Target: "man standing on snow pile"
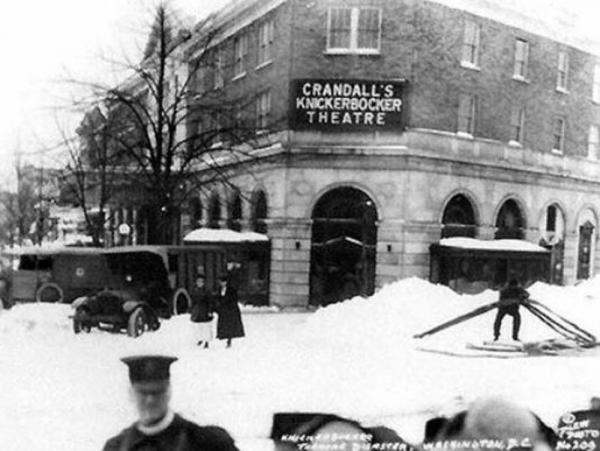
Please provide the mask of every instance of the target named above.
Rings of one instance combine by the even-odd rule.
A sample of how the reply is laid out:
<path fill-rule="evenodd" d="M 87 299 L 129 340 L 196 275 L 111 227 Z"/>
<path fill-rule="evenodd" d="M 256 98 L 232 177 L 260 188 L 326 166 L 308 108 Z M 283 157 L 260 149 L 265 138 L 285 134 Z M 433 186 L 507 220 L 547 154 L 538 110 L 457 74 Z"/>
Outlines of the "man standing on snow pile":
<path fill-rule="evenodd" d="M 500 291 L 498 309 L 494 323 L 494 341 L 499 340 L 502 321 L 505 315 L 510 315 L 513 319 L 512 337 L 514 341 L 519 341 L 519 333 L 521 321 L 519 310 L 519 306 L 521 303 L 529 298 L 529 293 L 522 287 L 520 285 L 517 279 L 513 278 L 509 282 L 508 286 Z"/>
<path fill-rule="evenodd" d="M 130 392 L 139 416 L 138 421 L 107 442 L 104 447 L 103 451 L 190 451 L 194 450 L 229 451 L 238 451 L 234 441 L 224 429 L 214 426 L 201 427 L 185 419 L 172 411 L 169 407 L 171 392 L 169 367 L 178 358 L 158 355 L 141 355 L 121 359 L 129 368 L 129 376 L 131 383 Z"/>

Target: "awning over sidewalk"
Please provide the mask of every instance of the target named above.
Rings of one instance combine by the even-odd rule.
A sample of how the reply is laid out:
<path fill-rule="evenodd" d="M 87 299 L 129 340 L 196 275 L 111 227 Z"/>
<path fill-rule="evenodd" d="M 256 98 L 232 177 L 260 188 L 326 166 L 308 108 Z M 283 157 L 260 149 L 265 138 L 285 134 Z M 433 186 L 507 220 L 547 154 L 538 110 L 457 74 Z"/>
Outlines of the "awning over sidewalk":
<path fill-rule="evenodd" d="M 254 232 L 237 232 L 232 230 L 226 229 L 199 228 L 187 233 L 183 239 L 184 243 L 207 243 L 220 242 L 218 243 L 228 242 L 232 243 L 239 242 L 264 242 L 269 241 L 269 237 L 267 235 Z"/>

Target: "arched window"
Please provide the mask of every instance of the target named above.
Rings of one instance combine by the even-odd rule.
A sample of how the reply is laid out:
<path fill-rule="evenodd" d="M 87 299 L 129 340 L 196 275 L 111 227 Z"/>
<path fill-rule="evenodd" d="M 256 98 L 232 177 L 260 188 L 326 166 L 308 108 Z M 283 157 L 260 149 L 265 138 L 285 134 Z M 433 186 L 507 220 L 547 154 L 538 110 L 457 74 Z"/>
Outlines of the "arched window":
<path fill-rule="evenodd" d="M 197 197 L 193 197 L 189 202 L 189 206 L 190 224 L 192 228 L 197 228 L 201 227 L 202 215 L 203 214 L 202 209 L 202 201 Z"/>
<path fill-rule="evenodd" d="M 242 209 L 242 203 L 241 196 L 239 191 L 236 187 L 230 198 L 229 206 L 228 225 L 229 229 L 237 231 L 241 231 Z"/>
<path fill-rule="evenodd" d="M 499 211 L 496 221 L 496 228 L 495 239 L 502 239 L 506 238 L 519 239 L 523 239 L 524 237 L 525 222 L 520 208 L 515 200 L 509 198 L 502 206 Z"/>
<path fill-rule="evenodd" d="M 209 215 L 207 227 L 212 228 L 216 228 L 216 229 L 220 228 L 221 212 L 221 208 L 219 196 L 217 193 L 212 193 L 209 203 Z"/>
<path fill-rule="evenodd" d="M 266 222 L 267 216 L 267 201 L 265 192 L 261 190 L 256 193 L 253 204 L 252 227 L 255 232 L 267 234 L 267 226 Z"/>
<path fill-rule="evenodd" d="M 451 198 L 444 210 L 442 222 L 442 238 L 458 236 L 470 237 L 474 238 L 476 234 L 476 223 L 474 210 L 471 203 L 467 197 L 461 194 L 457 194 Z"/>

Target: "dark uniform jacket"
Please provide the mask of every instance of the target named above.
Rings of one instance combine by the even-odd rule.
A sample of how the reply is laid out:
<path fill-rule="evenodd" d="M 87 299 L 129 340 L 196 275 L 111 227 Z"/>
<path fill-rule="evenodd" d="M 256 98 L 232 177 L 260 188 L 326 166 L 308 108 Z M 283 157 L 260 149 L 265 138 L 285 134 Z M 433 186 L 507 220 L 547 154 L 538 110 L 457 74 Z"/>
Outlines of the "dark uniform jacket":
<path fill-rule="evenodd" d="M 135 424 L 124 430 L 118 435 L 110 439 L 104 446 L 103 451 L 239 451 L 227 431 L 219 427 L 213 426 L 201 427 L 187 420 L 176 414 L 172 423 L 164 430 L 154 435 L 145 435 L 136 428 Z"/>
<path fill-rule="evenodd" d="M 519 304 L 523 301 L 529 298 L 529 293 L 523 288 L 519 286 L 510 286 L 501 290 L 499 298 L 500 308 L 508 312 L 514 312 L 518 311 Z"/>

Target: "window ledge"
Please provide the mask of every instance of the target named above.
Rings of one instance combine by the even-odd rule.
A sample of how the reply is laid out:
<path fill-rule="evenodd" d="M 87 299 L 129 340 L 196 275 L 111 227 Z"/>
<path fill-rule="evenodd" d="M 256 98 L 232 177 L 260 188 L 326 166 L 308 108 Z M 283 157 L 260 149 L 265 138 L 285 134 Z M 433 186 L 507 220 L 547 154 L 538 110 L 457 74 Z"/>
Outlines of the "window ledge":
<path fill-rule="evenodd" d="M 517 81 L 528 84 L 530 83 L 530 80 L 519 75 L 513 75 L 512 79 L 516 81 Z"/>
<path fill-rule="evenodd" d="M 556 91 L 563 94 L 569 94 L 569 91 L 567 89 L 560 87 L 556 87 Z"/>
<path fill-rule="evenodd" d="M 246 71 L 243 72 L 235 76 L 231 79 L 231 81 L 235 81 L 240 79 L 246 76 Z"/>
<path fill-rule="evenodd" d="M 481 69 L 479 66 L 467 61 L 461 61 L 460 65 L 464 68 L 476 71 L 481 71 Z"/>
<path fill-rule="evenodd" d="M 462 131 L 458 131 L 457 133 L 456 131 L 456 136 L 462 138 L 470 139 L 474 139 L 474 138 L 473 134 Z"/>
<path fill-rule="evenodd" d="M 380 56 L 380 49 L 360 49 L 338 48 L 334 49 L 326 49 L 323 53 L 326 55 L 363 55 Z"/>
<path fill-rule="evenodd" d="M 273 61 L 271 59 L 267 61 L 261 63 L 255 67 L 255 70 L 258 70 L 271 65 Z"/>
<path fill-rule="evenodd" d="M 521 148 L 523 147 L 522 143 L 519 142 L 514 140 L 509 140 L 508 145 L 512 147 L 516 147 Z"/>
<path fill-rule="evenodd" d="M 558 149 L 554 149 L 554 148 L 550 151 L 554 154 L 559 155 L 563 155 L 563 150 Z"/>

